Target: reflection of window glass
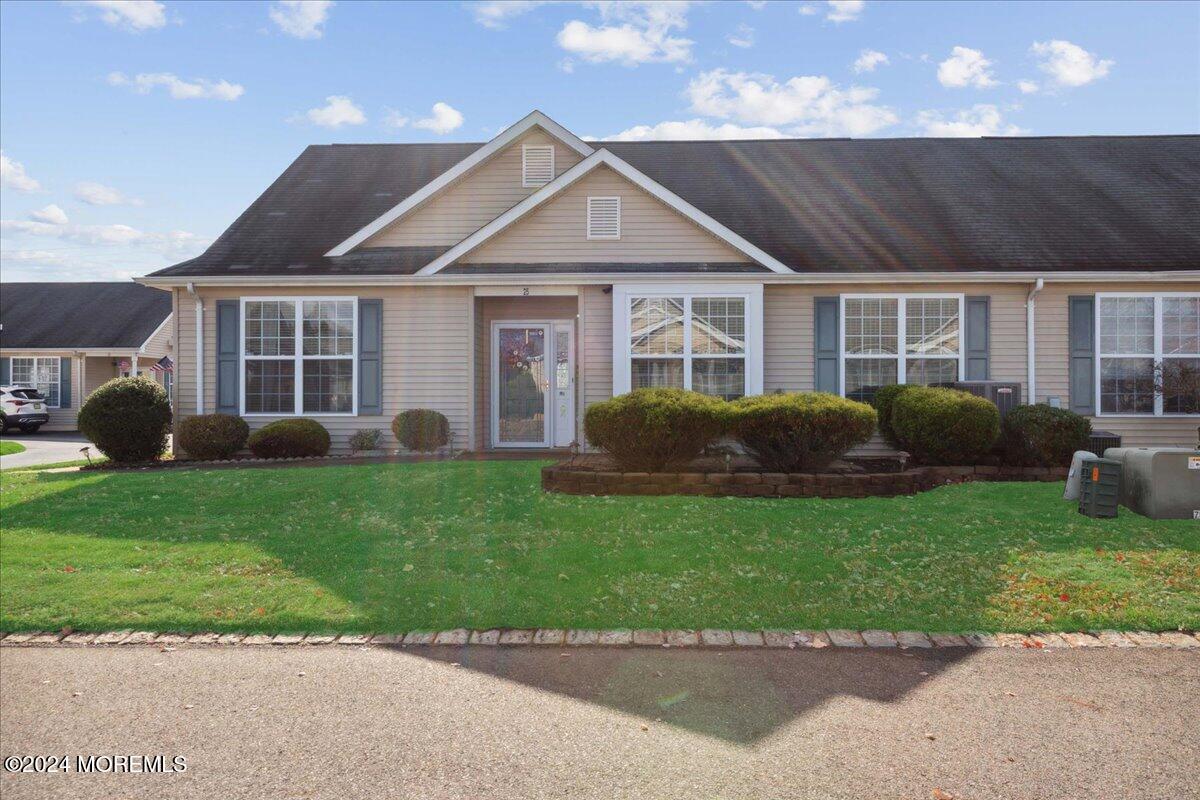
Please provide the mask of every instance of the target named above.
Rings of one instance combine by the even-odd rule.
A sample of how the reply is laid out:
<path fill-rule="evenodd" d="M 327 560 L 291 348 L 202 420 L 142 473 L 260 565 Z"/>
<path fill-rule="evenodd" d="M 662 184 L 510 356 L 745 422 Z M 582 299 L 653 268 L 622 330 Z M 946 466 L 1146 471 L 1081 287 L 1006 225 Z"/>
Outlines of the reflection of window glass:
<path fill-rule="evenodd" d="M 744 395 L 747 323 L 745 297 L 633 297 L 630 301 L 630 337 L 629 344 L 631 388 L 684 388 L 731 399 Z"/>
<path fill-rule="evenodd" d="M 319 414 L 348 414 L 354 412 L 355 372 L 356 299 L 317 299 L 297 298 L 293 300 L 245 300 L 244 305 L 244 406 L 246 412 L 285 415 L 300 413 Z"/>
<path fill-rule="evenodd" d="M 1097 301 L 1099 364 L 1099 413 L 1126 414 L 1200 414 L 1200 296 L 1168 296 L 1158 295 L 1102 296 Z"/>
<path fill-rule="evenodd" d="M 896 383 L 930 385 L 953 383 L 959 379 L 961 348 L 961 297 L 868 296 L 864 297 L 846 297 L 843 302 L 844 393 L 846 397 L 871 403 L 878 388 Z M 904 330 L 902 350 L 900 331 Z"/>
<path fill-rule="evenodd" d="M 13 384 L 34 386 L 45 400 L 47 406 L 57 408 L 60 404 L 60 371 L 61 359 L 57 357 L 15 357 L 11 359 L 10 378 Z"/>

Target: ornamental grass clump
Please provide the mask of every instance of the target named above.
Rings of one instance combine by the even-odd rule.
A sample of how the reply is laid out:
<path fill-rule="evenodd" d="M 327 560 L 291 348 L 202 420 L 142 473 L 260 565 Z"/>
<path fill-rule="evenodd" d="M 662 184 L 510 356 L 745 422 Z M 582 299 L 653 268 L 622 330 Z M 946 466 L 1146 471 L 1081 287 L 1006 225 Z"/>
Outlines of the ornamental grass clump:
<path fill-rule="evenodd" d="M 763 467 L 776 472 L 797 472 L 823 469 L 850 449 L 868 441 L 876 428 L 877 414 L 871 406 L 827 393 L 814 392 L 765 395 L 745 397 L 733 402 L 730 432 Z"/>
<path fill-rule="evenodd" d="M 129 377 L 110 380 L 92 392 L 82 406 L 77 419 L 78 428 L 99 450 L 115 463 L 135 463 L 156 460 L 165 451 L 172 419 L 170 404 L 165 391 L 158 383 L 145 377 Z"/>
<path fill-rule="evenodd" d="M 625 471 L 662 471 L 683 466 L 698 456 L 725 433 L 731 416 L 731 405 L 718 398 L 679 389 L 640 389 L 590 406 L 585 414 L 584 429 L 588 441 L 605 452 Z"/>
<path fill-rule="evenodd" d="M 996 406 L 986 399 L 960 390 L 919 386 L 912 386 L 895 397 L 891 407 L 891 423 L 898 445 L 910 454 L 917 463 L 929 465 L 974 465 L 988 454 L 999 436 L 999 412 Z"/>

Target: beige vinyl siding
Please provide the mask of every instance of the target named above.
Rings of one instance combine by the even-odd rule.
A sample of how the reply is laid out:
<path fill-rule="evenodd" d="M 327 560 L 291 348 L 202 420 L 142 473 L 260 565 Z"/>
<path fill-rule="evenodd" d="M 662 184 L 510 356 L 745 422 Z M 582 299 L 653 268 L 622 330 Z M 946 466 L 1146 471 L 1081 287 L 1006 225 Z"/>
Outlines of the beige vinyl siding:
<path fill-rule="evenodd" d="M 460 263 L 543 263 L 566 262 L 604 263 L 659 262 L 749 262 L 749 258 L 698 226 L 607 167 L 602 165 L 461 259 Z M 621 196 L 621 238 L 617 240 L 587 240 L 586 205 L 588 196 Z"/>
<path fill-rule="evenodd" d="M 453 245 L 480 228 L 541 187 L 522 187 L 522 145 L 552 144 L 555 149 L 554 165 L 556 176 L 578 163 L 582 158 L 577 152 L 537 128 L 527 134 L 421 206 L 382 230 L 362 244 L 362 248 L 398 246 Z"/>
<path fill-rule="evenodd" d="M 216 400 L 216 300 L 255 296 L 351 296 L 383 299 L 383 414 L 378 416 L 348 416 L 306 415 L 317 420 L 331 432 L 334 452 L 346 452 L 348 436 L 360 428 L 374 428 L 384 431 L 386 448 L 398 446 L 389 425 L 399 411 L 414 408 L 432 408 L 448 416 L 455 449 L 467 446 L 471 391 L 469 357 L 471 336 L 470 313 L 470 290 L 466 287 L 428 287 L 282 288 L 278 287 L 217 288 L 201 290 L 204 303 L 204 412 L 213 413 Z M 180 298 L 181 307 L 177 365 L 176 404 L 177 420 L 195 414 L 195 318 L 192 299 L 185 295 Z M 245 418 L 254 430 L 280 417 L 252 416 Z"/>
<path fill-rule="evenodd" d="M 580 421 L 585 410 L 591 404 L 611 398 L 613 389 L 613 320 L 612 295 L 595 286 L 588 286 L 580 288 L 581 328 L 582 401 L 580 412 Z"/>
<path fill-rule="evenodd" d="M 1048 284 L 1036 299 L 1036 387 L 1039 401 L 1045 401 L 1049 397 L 1058 397 L 1065 408 L 1069 405 L 1068 312 L 1068 298 L 1073 295 L 1093 295 L 1099 292 L 1200 292 L 1200 282 L 1172 284 L 1151 283 L 1107 284 Z M 1093 429 L 1115 432 L 1122 436 L 1122 444 L 1128 446 L 1195 446 L 1199 436 L 1200 416 L 1126 417 L 1100 415 L 1092 418 Z"/>

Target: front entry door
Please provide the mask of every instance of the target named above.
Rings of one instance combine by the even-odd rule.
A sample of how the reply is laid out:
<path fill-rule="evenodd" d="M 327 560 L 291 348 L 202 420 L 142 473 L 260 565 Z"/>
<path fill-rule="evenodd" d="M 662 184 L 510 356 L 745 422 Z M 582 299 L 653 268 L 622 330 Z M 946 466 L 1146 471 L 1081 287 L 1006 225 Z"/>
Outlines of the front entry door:
<path fill-rule="evenodd" d="M 497 322 L 493 324 L 491 414 L 492 446 L 498 448 L 567 446 L 574 438 L 574 363 L 572 322 L 520 323 Z"/>

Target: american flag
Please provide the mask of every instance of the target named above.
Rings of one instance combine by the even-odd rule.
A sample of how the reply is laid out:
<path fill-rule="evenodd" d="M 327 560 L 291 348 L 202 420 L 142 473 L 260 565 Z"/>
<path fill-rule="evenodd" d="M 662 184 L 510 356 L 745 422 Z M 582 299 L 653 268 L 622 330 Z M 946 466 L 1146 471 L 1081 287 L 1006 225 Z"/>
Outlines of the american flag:
<path fill-rule="evenodd" d="M 169 356 L 165 356 L 150 366 L 150 371 L 157 373 L 166 373 L 173 372 L 173 362 Z"/>

